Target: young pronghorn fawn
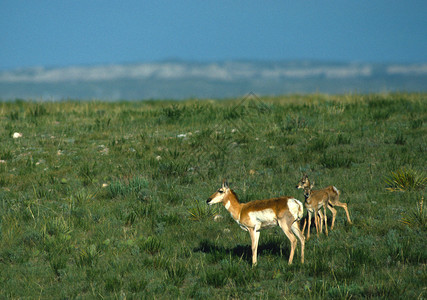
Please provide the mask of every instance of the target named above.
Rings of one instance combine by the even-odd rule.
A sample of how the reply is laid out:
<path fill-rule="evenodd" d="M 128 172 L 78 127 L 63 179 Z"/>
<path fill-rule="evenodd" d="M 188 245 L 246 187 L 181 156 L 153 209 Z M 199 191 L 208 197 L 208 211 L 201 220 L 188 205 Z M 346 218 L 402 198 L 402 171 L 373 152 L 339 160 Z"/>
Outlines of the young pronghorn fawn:
<path fill-rule="evenodd" d="M 312 214 L 314 214 L 315 224 L 317 236 L 319 237 L 319 231 L 322 232 L 323 230 L 323 222 L 325 222 L 325 232 L 328 236 L 327 221 L 326 209 L 327 203 L 327 198 L 321 197 L 310 197 L 312 193 L 312 189 L 314 185 L 309 182 L 308 179 L 302 184 L 304 177 L 298 184 L 297 188 L 303 188 L 304 192 L 305 202 L 304 204 L 308 212 L 308 216 L 307 216 L 308 222 L 307 241 L 310 237 L 310 233 Z M 307 220 L 304 220 L 303 228 L 301 233 L 304 233 L 307 222 Z M 321 210 L 322 206 L 324 210 L 324 215 Z"/>
<path fill-rule="evenodd" d="M 261 229 L 277 226 L 280 226 L 290 241 L 291 245 L 291 249 L 289 259 L 289 264 L 292 263 L 295 250 L 297 243 L 296 235 L 299 239 L 301 243 L 301 262 L 304 263 L 304 254 L 305 240 L 304 236 L 301 232 L 297 221 L 299 221 L 303 215 L 303 206 L 301 202 L 294 198 L 290 197 L 283 197 L 261 200 L 257 200 L 246 203 L 239 203 L 237 196 L 229 187 L 227 181 L 224 180 L 222 186 L 212 195 L 207 200 L 207 205 L 212 205 L 218 203 L 222 203 L 242 229 L 249 232 L 252 244 L 252 261 L 253 265 L 257 265 L 257 251 L 260 233 Z"/>
<path fill-rule="evenodd" d="M 307 175 L 305 174 L 299 182 L 296 188 L 304 189 L 304 194 L 306 198 L 306 206 L 309 211 L 308 225 L 307 240 L 309 239 L 310 230 L 311 214 L 313 210 L 310 213 L 309 206 L 311 210 L 312 209 L 318 209 L 314 212 L 315 216 L 315 224 L 317 221 L 317 213 L 319 213 L 322 223 L 319 225 L 322 225 L 324 218 L 325 222 L 325 231 L 327 235 L 328 233 L 326 211 L 326 206 L 332 213 L 332 219 L 331 230 L 333 229 L 337 212 L 334 206 L 339 206 L 345 209 L 348 222 L 352 224 L 347 206 L 347 204 L 339 201 L 339 197 L 340 193 L 338 189 L 333 186 L 329 186 L 325 188 L 318 190 L 312 190 L 314 183 L 314 181 L 311 185 Z M 320 209 L 323 205 L 324 211 L 324 216 L 322 216 Z M 305 224 L 304 222 L 303 233 L 305 229 Z M 320 230 L 322 233 L 322 226 L 320 226 Z M 316 228 L 317 230 L 317 223 Z"/>

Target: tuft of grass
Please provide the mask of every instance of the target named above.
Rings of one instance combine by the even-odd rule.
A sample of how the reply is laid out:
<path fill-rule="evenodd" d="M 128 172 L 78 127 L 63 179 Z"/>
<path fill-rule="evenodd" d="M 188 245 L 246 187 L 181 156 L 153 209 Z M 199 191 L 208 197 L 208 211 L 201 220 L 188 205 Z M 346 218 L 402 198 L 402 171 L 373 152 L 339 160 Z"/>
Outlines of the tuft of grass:
<path fill-rule="evenodd" d="M 140 242 L 139 245 L 140 249 L 152 255 L 159 253 L 162 249 L 163 247 L 161 242 L 158 238 L 151 236 L 150 236 L 145 240 Z"/>
<path fill-rule="evenodd" d="M 405 145 L 407 140 L 403 134 L 402 133 L 398 133 L 395 138 L 394 140 L 394 144 L 399 145 Z"/>
<path fill-rule="evenodd" d="M 328 139 L 324 136 L 319 136 L 321 137 L 316 138 L 313 143 L 310 144 L 308 148 L 311 151 L 323 152 L 329 147 L 330 143 Z"/>
<path fill-rule="evenodd" d="M 183 283 L 185 279 L 188 272 L 187 267 L 181 263 L 177 263 L 175 262 L 174 264 L 170 264 L 167 268 L 167 272 L 166 279 L 173 283 L 176 286 L 181 286 Z"/>
<path fill-rule="evenodd" d="M 45 105 L 41 103 L 36 103 L 38 104 L 33 105 L 33 107 L 30 107 L 29 110 L 28 114 L 33 118 L 38 118 L 36 117 L 44 116 L 48 114 L 48 112 Z"/>
<path fill-rule="evenodd" d="M 96 266 L 101 255 L 101 252 L 97 250 L 97 249 L 96 245 L 92 244 L 81 250 L 80 251 L 78 257 L 76 258 L 76 262 L 77 266 L 82 267 L 88 267 L 92 268 Z"/>
<path fill-rule="evenodd" d="M 420 190 L 424 189 L 427 182 L 427 177 L 423 173 L 419 173 L 414 170 L 410 169 L 403 168 L 395 172 L 391 172 L 389 176 L 385 178 L 385 182 L 387 185 L 387 190 L 394 192 L 397 191 L 401 191 Z"/>
<path fill-rule="evenodd" d="M 413 228 L 418 228 L 423 230 L 427 230 L 427 216 L 426 212 L 423 207 L 424 197 L 422 197 L 420 201 L 416 203 L 416 208 L 412 209 L 399 221 L 406 225 Z"/>
<path fill-rule="evenodd" d="M 120 196 L 124 197 L 130 195 L 134 195 L 139 197 L 148 187 L 148 181 L 144 178 L 138 176 L 133 178 L 128 181 L 116 181 L 111 183 L 108 188 L 109 193 L 111 198 L 115 198 Z"/>
<path fill-rule="evenodd" d="M 337 137 L 337 144 L 340 145 L 344 145 L 351 144 L 351 136 L 342 134 L 343 133 L 339 133 Z"/>
<path fill-rule="evenodd" d="M 322 157 L 320 159 L 320 164 L 326 168 L 332 169 L 335 168 L 348 168 L 354 163 L 354 159 L 350 156 L 338 154 L 328 154 L 324 153 Z"/>

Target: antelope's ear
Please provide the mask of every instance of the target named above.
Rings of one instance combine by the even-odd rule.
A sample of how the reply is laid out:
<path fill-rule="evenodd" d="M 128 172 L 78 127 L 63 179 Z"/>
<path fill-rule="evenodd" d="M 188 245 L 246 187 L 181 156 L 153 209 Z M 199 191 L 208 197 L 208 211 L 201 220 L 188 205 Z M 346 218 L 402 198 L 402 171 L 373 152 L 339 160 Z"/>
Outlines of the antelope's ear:
<path fill-rule="evenodd" d="M 229 185 L 227 179 L 224 179 L 223 182 L 222 187 L 225 188 L 229 188 Z"/>
<path fill-rule="evenodd" d="M 314 179 L 313 181 L 310 185 L 310 188 L 313 188 L 315 183 Z"/>

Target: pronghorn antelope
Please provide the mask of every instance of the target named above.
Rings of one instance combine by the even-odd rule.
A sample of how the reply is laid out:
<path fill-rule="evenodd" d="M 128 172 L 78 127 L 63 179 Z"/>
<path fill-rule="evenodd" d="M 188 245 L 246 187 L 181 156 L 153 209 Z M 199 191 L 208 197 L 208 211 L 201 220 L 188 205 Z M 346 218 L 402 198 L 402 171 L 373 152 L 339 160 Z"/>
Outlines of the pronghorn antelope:
<path fill-rule="evenodd" d="M 314 185 L 314 181 L 312 185 L 308 180 L 308 177 L 305 178 L 303 177 L 296 188 L 303 188 L 304 192 L 305 202 L 304 204 L 308 212 L 307 218 L 308 220 L 308 224 L 307 241 L 310 237 L 310 233 L 311 223 L 312 214 L 314 214 L 315 224 L 317 236 L 319 237 L 319 231 L 322 232 L 323 230 L 323 222 L 325 222 L 325 232 L 328 236 L 327 221 L 326 209 L 327 203 L 327 198 L 321 197 L 310 197 L 312 193 L 312 189 Z M 304 233 L 307 221 L 306 219 L 304 222 L 302 232 Z M 321 210 L 322 206 L 324 210 L 324 216 Z M 303 185 L 302 183 L 304 179 L 306 180 Z M 320 224 L 320 230 L 318 229 Z M 320 222 L 318 221 L 320 217 Z"/>
<path fill-rule="evenodd" d="M 297 243 L 296 235 L 299 239 L 301 243 L 301 262 L 304 263 L 304 255 L 305 239 L 299 228 L 298 222 L 301 218 L 303 214 L 303 206 L 301 202 L 291 197 L 283 197 L 261 200 L 257 200 L 246 203 L 239 203 L 238 196 L 230 189 L 226 180 L 224 180 L 222 186 L 212 195 L 207 200 L 207 204 L 212 205 L 218 203 L 222 203 L 242 229 L 249 232 L 252 244 L 252 261 L 253 265 L 257 265 L 257 251 L 260 233 L 259 231 L 262 229 L 279 225 L 290 241 L 291 245 L 291 250 L 289 258 L 289 264 L 292 263 L 295 250 Z"/>
<path fill-rule="evenodd" d="M 318 190 L 312 190 L 315 181 L 311 184 L 307 175 L 305 173 L 302 178 L 299 182 L 297 186 L 298 189 L 304 189 L 304 193 L 306 200 L 305 206 L 309 212 L 308 225 L 307 240 L 309 239 L 311 218 L 311 213 L 315 213 L 315 223 L 318 222 L 317 214 L 319 214 L 321 221 L 325 220 L 325 231 L 328 235 L 327 223 L 326 210 L 326 206 L 332 213 L 332 219 L 331 230 L 333 229 L 337 212 L 334 206 L 339 206 L 345 209 L 347 217 L 348 222 L 352 224 L 347 206 L 347 204 L 339 201 L 339 197 L 340 193 L 338 189 L 334 186 L 329 186 L 325 188 Z M 324 217 L 322 214 L 320 209 L 323 205 L 324 211 Z M 305 229 L 305 224 L 304 222 L 303 233 Z M 320 230 L 322 233 L 322 226 L 320 226 Z M 317 223 L 316 228 L 317 230 Z"/>

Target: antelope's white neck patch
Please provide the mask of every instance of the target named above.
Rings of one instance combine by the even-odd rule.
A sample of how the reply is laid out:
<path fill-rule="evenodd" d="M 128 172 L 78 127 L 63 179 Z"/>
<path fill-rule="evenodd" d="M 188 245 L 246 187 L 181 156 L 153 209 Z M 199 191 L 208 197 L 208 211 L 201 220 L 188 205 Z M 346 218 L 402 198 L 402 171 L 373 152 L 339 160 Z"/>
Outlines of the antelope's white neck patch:
<path fill-rule="evenodd" d="M 229 201 L 225 204 L 225 208 L 228 210 L 229 209 L 231 205 L 230 201 Z"/>

